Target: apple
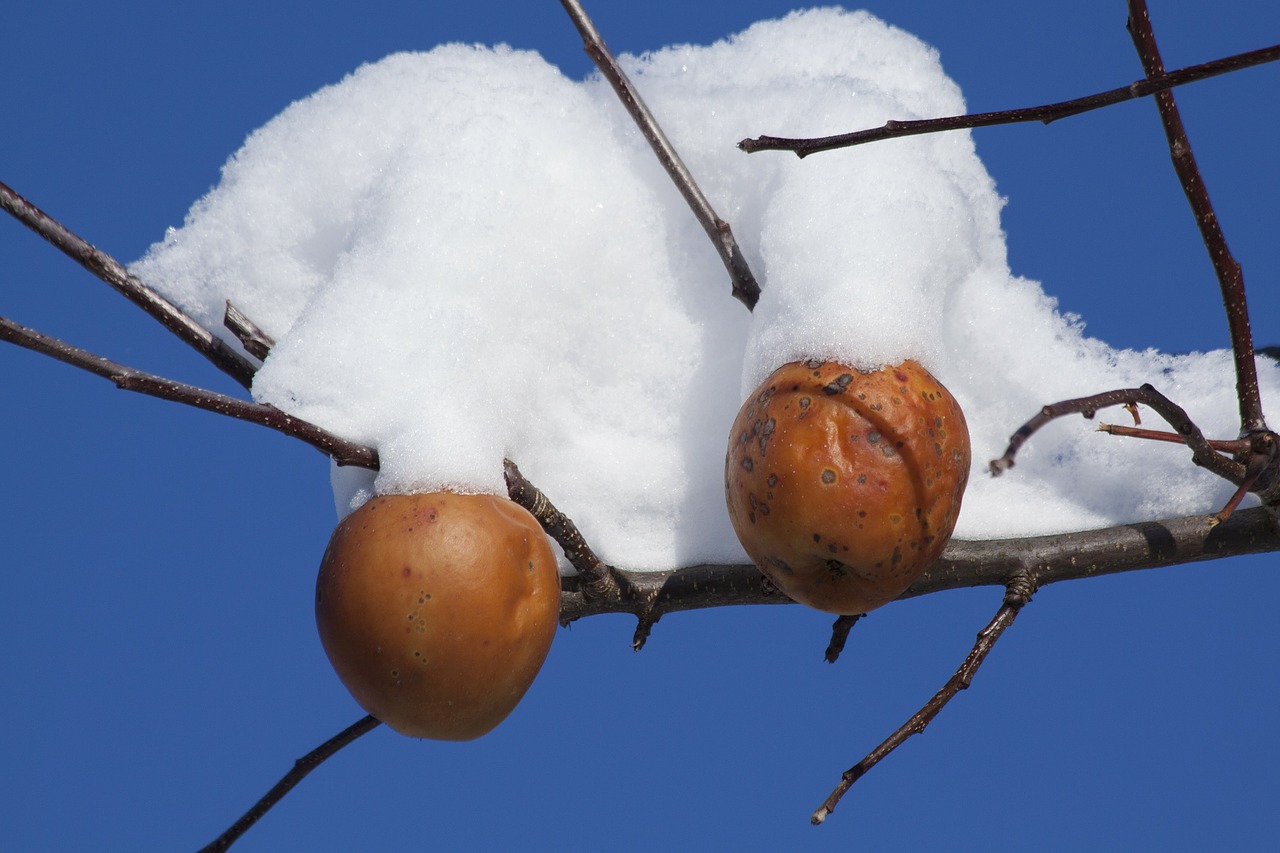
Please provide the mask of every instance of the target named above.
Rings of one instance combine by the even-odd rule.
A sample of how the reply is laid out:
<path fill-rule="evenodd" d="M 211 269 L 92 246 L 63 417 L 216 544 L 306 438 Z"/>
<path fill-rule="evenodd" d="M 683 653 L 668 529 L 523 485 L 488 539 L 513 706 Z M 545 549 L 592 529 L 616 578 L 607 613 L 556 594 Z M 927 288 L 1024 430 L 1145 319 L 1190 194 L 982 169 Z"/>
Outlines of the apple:
<path fill-rule="evenodd" d="M 731 430 L 725 470 L 726 499 L 732 525 L 749 557 L 770 580 L 792 599 L 823 611 L 849 615 L 865 613 L 898 597 L 942 553 L 953 531 L 970 469 L 970 440 L 964 416 L 954 397 L 915 360 L 866 372 L 834 362 L 811 360 L 786 364 L 769 376 L 741 407 Z"/>
<path fill-rule="evenodd" d="M 336 528 L 320 565 L 316 588 L 316 619 L 322 645 L 343 684 L 367 712 L 403 735 L 442 740 L 470 740 L 489 732 L 510 714 L 529 688 L 546 658 L 558 625 L 560 581 L 556 558 L 542 528 L 531 514 L 508 499 L 482 494 L 438 493 L 376 496 L 345 518 Z"/>

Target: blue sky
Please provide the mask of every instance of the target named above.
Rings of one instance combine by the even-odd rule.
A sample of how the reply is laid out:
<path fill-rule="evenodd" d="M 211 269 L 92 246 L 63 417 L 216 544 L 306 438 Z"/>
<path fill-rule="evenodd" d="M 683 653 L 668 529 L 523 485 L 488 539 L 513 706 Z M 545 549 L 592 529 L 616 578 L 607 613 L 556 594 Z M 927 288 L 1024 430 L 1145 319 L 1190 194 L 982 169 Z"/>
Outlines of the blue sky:
<path fill-rule="evenodd" d="M 1261 849 L 1275 834 L 1273 807 L 1280 753 L 1269 710 L 1277 705 L 1276 556 L 1263 555 L 1048 587 L 1021 616 L 974 682 L 930 728 L 863 779 L 822 829 L 806 821 L 841 773 L 918 707 L 949 675 L 1000 602 L 998 589 L 946 593 L 887 607 L 858 626 L 839 664 L 822 663 L 830 619 L 798 608 L 737 609 L 668 616 L 640 655 L 630 653 L 631 618 L 599 616 L 561 632 L 541 676 L 518 711 L 492 735 L 471 744 L 420 743 L 377 730 L 316 771 L 241 841 L 236 850 L 527 849 L 613 850 L 684 849 Z M 3 647 L 0 845 L 12 850 L 195 849 L 214 837 L 305 752 L 362 715 L 331 672 L 315 635 L 311 605 L 315 570 L 334 520 L 326 463 L 312 450 L 272 432 L 132 394 L 40 356 L 0 347 L 0 384 L 6 399 L 5 569 L 0 572 L 0 643 Z M 457 39 L 536 48 L 574 77 L 590 68 L 558 3 L 507 4 L 224 4 L 206 7 L 56 3 L 5 10 L 7 69 L 0 82 L 7 129 L 0 140 L 0 178 L 118 259 L 133 260 L 181 218 L 247 134 L 295 100 L 386 54 Z M 979 130 L 976 146 L 1005 196 L 1010 265 L 1085 318 L 1090 333 L 1114 345 L 1180 352 L 1226 346 L 1226 330 L 1212 272 L 1171 169 L 1153 104 L 1141 101 L 1058 123 Z M 1119 1 L 1066 4 L 883 2 L 865 6 L 934 45 L 975 111 L 1044 103 L 1125 84 L 1140 76 Z M 1180 90 L 1180 104 L 1225 230 L 1247 279 L 1258 342 L 1280 343 L 1274 208 L 1280 178 L 1273 152 L 1278 69 L 1267 66 Z M 0 314 L 137 367 L 233 394 L 235 387 L 144 315 L 16 223 L 0 223 Z M 707 42 L 793 8 L 790 3 L 593 3 L 594 18 L 615 51 L 638 51 L 674 42 Z M 1153 2 L 1155 23 L 1170 69 L 1280 41 L 1280 11 L 1238 0 L 1202 12 Z"/>

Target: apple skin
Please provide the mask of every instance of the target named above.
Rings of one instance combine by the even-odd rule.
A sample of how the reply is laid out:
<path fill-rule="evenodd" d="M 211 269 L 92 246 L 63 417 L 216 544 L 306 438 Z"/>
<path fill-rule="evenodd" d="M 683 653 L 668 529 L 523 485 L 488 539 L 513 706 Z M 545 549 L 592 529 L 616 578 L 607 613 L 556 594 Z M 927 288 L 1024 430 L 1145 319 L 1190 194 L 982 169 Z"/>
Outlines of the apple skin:
<path fill-rule="evenodd" d="M 970 439 L 963 413 L 950 392 L 914 360 L 868 372 L 831 362 L 812 360 L 786 364 L 767 378 L 742 406 L 731 430 L 725 470 L 726 500 L 732 525 L 751 560 L 791 599 L 826 612 L 849 615 L 865 613 L 897 598 L 942 553 L 954 529 L 970 468 Z"/>
<path fill-rule="evenodd" d="M 316 620 L 323 647 L 344 685 L 367 712 L 403 735 L 441 740 L 472 740 L 490 731 L 509 715 L 531 685 L 547 655 L 558 625 L 561 586 L 556 558 L 540 525 L 527 511 L 503 497 L 441 493 L 377 496 L 346 517 L 336 528 L 321 563 L 316 586 Z"/>

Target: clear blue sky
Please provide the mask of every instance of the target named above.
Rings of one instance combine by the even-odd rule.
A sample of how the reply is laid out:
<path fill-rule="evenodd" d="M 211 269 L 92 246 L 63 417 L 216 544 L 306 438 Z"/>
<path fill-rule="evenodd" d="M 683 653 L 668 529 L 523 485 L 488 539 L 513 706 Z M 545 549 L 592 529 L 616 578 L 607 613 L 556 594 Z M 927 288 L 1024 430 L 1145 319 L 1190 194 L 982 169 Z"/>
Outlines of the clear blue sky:
<path fill-rule="evenodd" d="M 237 850 L 576 850 L 1263 849 L 1274 842 L 1280 742 L 1274 730 L 1280 556 L 1264 555 L 1062 585 L 1041 590 L 974 682 L 928 730 L 864 778 L 821 829 L 806 820 L 844 770 L 908 716 L 947 678 L 1000 601 L 999 589 L 952 592 L 887 607 L 859 625 L 838 665 L 822 663 L 830 619 L 794 606 L 670 615 L 638 656 L 630 651 L 631 617 L 595 617 L 560 633 L 544 671 L 518 712 L 493 734 L 469 745 L 416 742 L 379 729 L 318 770 L 242 840 Z M 0 561 L 0 728 L 0 847 L 12 850 L 183 850 L 209 842 L 304 752 L 362 716 L 324 660 L 311 615 L 314 573 L 334 520 L 325 461 L 310 448 L 260 428 L 116 390 L 107 382 L 13 347 L 1 347 L 4 560 Z M 0 178 L 120 260 L 134 260 L 206 190 L 246 135 L 294 100 L 385 54 L 459 39 L 536 48 L 574 77 L 590 67 L 555 0 L 506 4 L 370 3 L 12 4 L 0 16 L 6 38 Z M 1215 280 L 1170 167 L 1153 104 L 1141 101 L 1055 124 L 978 130 L 977 148 L 1005 196 L 1011 265 L 1087 320 L 1089 332 L 1115 345 L 1189 352 L 1228 345 Z M 870 10 L 935 45 L 976 112 L 1059 100 L 1125 84 L 1140 76 L 1119 0 L 1048 4 L 879 1 Z M 1224 227 L 1247 276 L 1258 342 L 1280 343 L 1274 200 L 1280 193 L 1274 142 L 1280 68 L 1267 66 L 1180 90 L 1179 101 Z M 17 224 L 0 219 L 0 313 L 128 364 L 230 393 L 233 385 L 114 293 Z M 784 1 L 592 3 L 597 23 L 617 52 L 712 40 L 793 7 Z M 1153 1 L 1153 15 L 1170 69 L 1280 41 L 1280 7 L 1228 0 L 1212 8 Z"/>

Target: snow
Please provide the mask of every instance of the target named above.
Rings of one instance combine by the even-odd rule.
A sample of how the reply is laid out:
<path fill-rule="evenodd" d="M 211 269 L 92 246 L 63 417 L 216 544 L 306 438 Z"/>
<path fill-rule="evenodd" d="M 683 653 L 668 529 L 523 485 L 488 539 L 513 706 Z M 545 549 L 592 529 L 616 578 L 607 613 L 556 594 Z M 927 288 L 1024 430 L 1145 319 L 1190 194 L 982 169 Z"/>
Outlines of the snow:
<path fill-rule="evenodd" d="M 826 134 L 964 111 L 963 97 L 930 47 L 869 15 L 826 9 L 761 23 L 709 47 L 677 46 L 621 61 L 718 212 L 727 219 L 764 288 L 754 315 L 731 297 L 728 277 L 699 226 L 602 78 L 571 81 L 533 52 L 460 45 L 387 57 L 294 104 L 254 134 L 224 167 L 221 182 L 131 270 L 223 336 L 222 313 L 228 298 L 278 341 L 254 382 L 253 396 L 380 451 L 380 473 L 334 468 L 335 499 L 341 515 L 375 493 L 450 489 L 503 493 L 502 459 L 509 456 L 575 522 L 605 561 L 638 570 L 745 560 L 724 509 L 722 475 L 728 428 L 741 401 L 760 380 L 786 361 L 819 355 L 866 368 L 916 357 L 947 385 L 966 410 L 975 461 L 956 535 L 965 538 L 1029 535 L 1216 510 L 1231 492 L 1229 485 L 1193 467 L 1184 448 L 1103 437 L 1077 416 L 1050 424 L 1023 449 L 1013 472 L 992 480 L 984 466 L 1002 453 L 1011 432 L 1048 402 L 1152 381 L 1213 436 L 1234 436 L 1234 379 L 1229 352 L 1177 356 L 1113 349 L 1086 336 L 1079 318 L 1061 315 L 1039 283 L 1010 275 L 1000 220 L 1002 202 L 967 132 L 920 136 L 802 160 L 783 153 L 742 154 L 734 145 L 748 136 Z M 1280 392 L 1280 369 L 1260 361 L 1265 400 Z"/>

